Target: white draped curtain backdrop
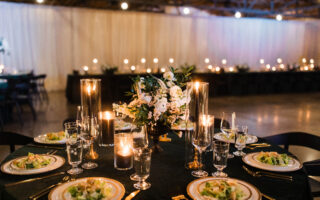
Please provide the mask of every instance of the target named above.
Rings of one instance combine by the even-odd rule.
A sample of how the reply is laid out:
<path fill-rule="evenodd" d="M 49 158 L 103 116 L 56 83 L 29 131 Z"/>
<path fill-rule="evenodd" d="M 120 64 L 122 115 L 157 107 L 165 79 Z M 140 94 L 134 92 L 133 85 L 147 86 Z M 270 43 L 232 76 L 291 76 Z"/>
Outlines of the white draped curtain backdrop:
<path fill-rule="evenodd" d="M 6 38 L 10 47 L 10 56 L 2 56 L 5 65 L 21 70 L 33 70 L 37 73 L 46 73 L 48 77 L 46 82 L 48 90 L 59 90 L 65 88 L 67 74 L 71 73 L 73 69 L 80 69 L 83 65 L 93 66 L 92 59 L 97 58 L 100 64 L 118 65 L 121 72 L 129 71 L 130 65 L 137 65 L 144 56 L 148 62 L 143 66 L 136 66 L 141 68 L 148 66 L 152 68 L 157 67 L 151 62 L 156 56 L 159 60 L 158 66 L 164 66 L 169 64 L 168 59 L 172 57 L 175 61 L 175 65 L 186 63 L 197 65 L 199 70 L 205 70 L 206 66 L 204 62 L 204 58 L 209 58 L 211 64 L 221 64 L 221 60 L 225 58 L 230 65 L 237 64 L 248 64 L 252 70 L 260 70 L 259 58 L 263 58 L 266 63 L 275 64 L 277 58 L 281 57 L 284 63 L 293 63 L 299 61 L 302 57 L 313 58 L 318 63 L 320 59 L 320 20 L 278 21 L 270 19 L 248 18 L 236 19 L 232 17 L 217 17 L 213 16 L 203 17 L 179 16 L 160 14 L 125 11 L 116 11 L 23 4 L 0 2 L 0 37 Z M 122 64 L 125 58 L 129 59 L 129 65 Z"/>

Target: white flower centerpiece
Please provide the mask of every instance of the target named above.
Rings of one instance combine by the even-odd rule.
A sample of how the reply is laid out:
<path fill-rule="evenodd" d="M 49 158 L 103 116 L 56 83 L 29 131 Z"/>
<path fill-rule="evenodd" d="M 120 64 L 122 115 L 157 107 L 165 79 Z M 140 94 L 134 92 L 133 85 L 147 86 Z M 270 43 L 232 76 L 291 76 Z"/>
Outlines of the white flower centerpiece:
<path fill-rule="evenodd" d="M 191 73 L 194 68 L 194 67 L 175 69 L 170 66 L 170 70 L 162 75 L 164 76 L 160 78 L 150 75 L 143 77 L 139 76 L 133 79 L 134 83 L 131 92 L 128 92 L 128 95 L 132 96 L 132 101 L 127 104 L 125 103 L 121 105 L 113 104 L 113 109 L 117 112 L 125 115 L 133 119 L 133 122 L 138 126 L 145 126 L 149 135 L 153 136 L 154 146 L 154 151 L 161 151 L 161 148 L 158 143 L 159 141 L 159 136 L 168 132 L 173 124 L 179 123 L 179 121 L 184 120 L 185 111 L 187 102 L 187 97 L 186 84 L 191 78 Z"/>

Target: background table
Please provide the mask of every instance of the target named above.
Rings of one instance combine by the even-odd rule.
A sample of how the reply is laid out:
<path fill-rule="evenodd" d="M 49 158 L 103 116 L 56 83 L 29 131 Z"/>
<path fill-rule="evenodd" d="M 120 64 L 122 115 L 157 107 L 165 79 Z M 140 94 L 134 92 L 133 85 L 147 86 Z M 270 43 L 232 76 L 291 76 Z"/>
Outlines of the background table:
<path fill-rule="evenodd" d="M 193 79 L 202 81 L 209 82 L 209 93 L 210 97 L 215 96 L 226 96 L 231 95 L 235 96 L 248 95 L 271 94 L 288 93 L 315 92 L 320 91 L 320 74 L 319 70 L 314 72 L 259 72 L 237 73 L 224 73 L 220 74 L 210 73 L 194 73 L 192 76 Z M 111 102 L 128 100 L 124 94 L 129 91 L 130 91 L 132 83 L 131 77 L 139 76 L 145 76 L 148 74 L 124 74 L 106 75 L 101 74 L 97 75 L 68 75 L 67 79 L 66 96 L 69 102 L 74 103 L 80 103 L 80 79 L 89 78 L 100 78 L 102 82 L 101 94 L 102 93 L 102 102 Z M 152 74 L 159 77 L 163 74 Z"/>
<path fill-rule="evenodd" d="M 186 188 L 188 184 L 196 178 L 191 176 L 191 171 L 184 169 L 184 140 L 171 133 L 170 136 L 173 142 L 161 143 L 161 145 L 164 149 L 164 152 L 152 155 L 151 174 L 147 181 L 152 184 L 151 188 L 145 191 L 141 191 L 134 199 L 141 200 L 171 199 L 172 196 L 183 194 L 187 197 Z M 258 178 L 248 175 L 242 168 L 243 163 L 240 157 L 236 157 L 228 160 L 228 167 L 224 170 L 230 177 L 244 180 L 256 186 L 262 192 L 278 200 L 285 199 L 289 199 L 302 200 L 311 199 L 308 178 L 303 169 L 295 172 L 285 173 L 294 177 L 294 181 L 290 182 L 265 178 Z M 32 176 L 14 176 L 1 173 L 0 184 L 0 199 L 10 200 L 13 199 L 25 199 L 30 195 L 46 187 L 59 181 L 64 176 L 49 178 L 45 180 L 19 185 L 8 188 L 4 188 L 4 184 L 9 183 L 28 178 L 42 176 L 47 174 Z M 113 166 L 113 148 L 100 148 L 99 153 L 100 157 L 98 161 L 99 168 L 91 170 L 86 170 L 77 177 L 94 177 L 101 176 L 115 179 L 121 182 L 125 186 L 126 192 L 125 196 L 134 191 L 133 184 L 129 177 L 135 170 L 123 171 L 115 170 Z M 47 149 L 25 146 L 7 157 L 4 162 L 20 156 L 26 155 L 27 152 L 44 153 L 51 149 Z M 210 174 L 216 170 L 212 165 L 212 152 L 205 154 L 205 168 Z M 287 152 L 281 148 L 276 146 L 266 148 L 258 148 L 257 151 L 262 150 L 275 151 L 282 153 Z M 67 163 L 56 171 L 65 171 L 71 168 Z M 60 150 L 57 154 L 66 158 L 66 151 Z M 254 150 L 246 150 L 246 152 L 254 152 Z M 230 151 L 235 151 L 234 146 Z M 259 139 L 262 143 L 265 140 Z M 47 197 L 42 198 L 47 200 Z"/>

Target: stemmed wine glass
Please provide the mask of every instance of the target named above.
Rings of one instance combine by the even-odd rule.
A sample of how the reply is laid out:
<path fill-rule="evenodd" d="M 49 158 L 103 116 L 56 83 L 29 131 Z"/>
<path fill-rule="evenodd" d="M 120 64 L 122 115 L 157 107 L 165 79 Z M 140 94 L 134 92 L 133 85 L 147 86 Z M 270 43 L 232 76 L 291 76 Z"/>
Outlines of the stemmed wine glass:
<path fill-rule="evenodd" d="M 97 138 L 98 134 L 98 129 L 99 127 L 97 118 L 85 117 L 82 118 L 81 129 L 81 136 L 84 142 L 83 148 L 87 150 L 87 153 L 85 157 L 89 161 L 83 164 L 82 163 L 82 168 L 87 169 L 93 169 L 98 167 L 98 164 L 89 160 L 93 157 L 97 156 L 95 151 L 93 150 L 94 140 Z"/>
<path fill-rule="evenodd" d="M 200 126 L 199 130 L 194 132 L 192 136 L 192 143 L 194 146 L 199 152 L 199 163 L 198 170 L 192 172 L 191 174 L 195 177 L 204 177 L 208 176 L 208 173 L 202 169 L 203 164 L 202 163 L 202 154 L 207 148 L 211 143 L 211 137 L 209 129 L 209 126 L 207 126 L 206 115 L 205 117 L 204 115 L 202 123 L 203 122 Z"/>
<path fill-rule="evenodd" d="M 133 152 L 139 151 L 140 149 L 147 148 L 149 143 L 148 140 L 147 132 L 145 126 L 140 127 L 132 126 L 131 131 L 131 133 L 133 137 L 133 144 L 132 149 L 133 147 Z M 139 181 L 139 176 L 135 173 L 130 176 L 130 179 L 134 181 Z"/>
<path fill-rule="evenodd" d="M 230 141 L 235 139 L 236 128 L 235 121 L 235 113 L 229 113 L 223 112 L 222 115 L 220 128 L 222 132 L 223 133 L 224 133 L 227 139 L 226 140 L 229 144 L 230 142 Z M 233 158 L 234 156 L 234 155 L 229 153 L 228 156 L 228 158 Z M 231 128 L 230 125 L 230 121 L 231 123 Z"/>

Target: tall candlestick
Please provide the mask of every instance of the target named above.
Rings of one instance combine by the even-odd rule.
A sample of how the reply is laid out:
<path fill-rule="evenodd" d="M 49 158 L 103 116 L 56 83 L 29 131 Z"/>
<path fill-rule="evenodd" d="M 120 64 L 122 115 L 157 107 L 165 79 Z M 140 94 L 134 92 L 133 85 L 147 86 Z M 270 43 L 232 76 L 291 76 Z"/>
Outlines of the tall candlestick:
<path fill-rule="evenodd" d="M 114 144 L 114 117 L 112 114 L 112 112 L 107 111 L 102 113 L 101 112 L 102 127 L 102 131 L 100 143 L 100 146 L 113 146 Z"/>

